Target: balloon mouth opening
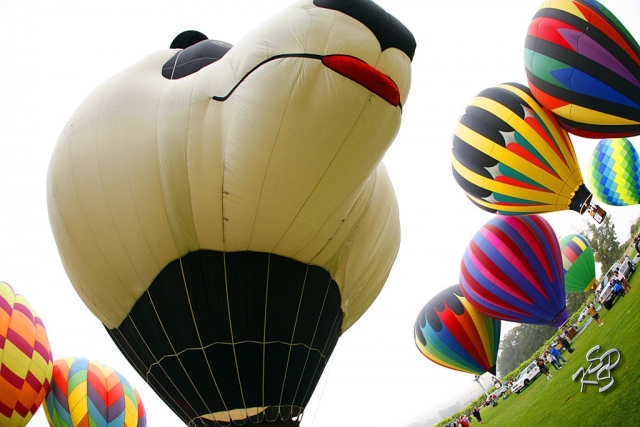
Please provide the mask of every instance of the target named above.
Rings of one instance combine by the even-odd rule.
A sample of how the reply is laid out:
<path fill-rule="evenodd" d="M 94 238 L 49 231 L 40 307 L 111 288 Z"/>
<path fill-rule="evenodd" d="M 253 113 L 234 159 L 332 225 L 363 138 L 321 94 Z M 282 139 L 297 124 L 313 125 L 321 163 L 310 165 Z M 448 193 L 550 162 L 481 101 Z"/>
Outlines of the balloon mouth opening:
<path fill-rule="evenodd" d="M 212 421 L 217 425 L 224 426 L 237 425 L 244 424 L 248 422 L 254 425 L 276 425 L 281 426 L 298 425 L 302 419 L 304 408 L 297 406 L 284 406 L 280 407 L 260 407 L 236 409 L 201 415 L 200 418 Z"/>
<path fill-rule="evenodd" d="M 593 196 L 584 184 L 581 184 L 578 189 L 577 189 L 569 207 L 572 210 L 579 212 L 580 214 L 584 214 L 590 207 Z"/>
<path fill-rule="evenodd" d="M 569 312 L 567 311 L 566 306 L 555 318 L 551 323 L 552 326 L 558 329 L 560 328 L 569 320 L 570 316 Z"/>

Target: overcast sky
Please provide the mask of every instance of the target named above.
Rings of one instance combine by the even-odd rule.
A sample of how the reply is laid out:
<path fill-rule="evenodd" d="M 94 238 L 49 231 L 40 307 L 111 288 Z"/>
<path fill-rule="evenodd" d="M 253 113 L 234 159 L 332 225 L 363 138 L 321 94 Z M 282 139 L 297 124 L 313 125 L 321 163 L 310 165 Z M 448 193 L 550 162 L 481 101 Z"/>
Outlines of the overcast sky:
<path fill-rule="evenodd" d="M 402 245 L 387 284 L 366 314 L 341 338 L 303 418 L 302 427 L 366 426 L 371 427 L 400 427 L 430 418 L 474 385 L 472 375 L 452 371 L 433 364 L 420 354 L 413 341 L 413 325 L 420 309 L 434 294 L 457 282 L 461 257 L 474 232 L 492 217 L 470 204 L 452 177 L 450 159 L 451 137 L 457 118 L 474 95 L 485 88 L 508 81 L 526 83 L 522 50 L 528 24 L 541 2 L 537 0 L 434 1 L 420 0 L 381 0 L 377 3 L 405 24 L 417 39 L 412 88 L 404 109 L 401 131 L 384 159 L 395 187 L 401 212 Z M 49 225 L 46 203 L 46 176 L 50 155 L 61 130 L 80 102 L 101 82 L 153 52 L 168 47 L 174 36 L 186 29 L 197 29 L 212 38 L 235 44 L 248 31 L 292 2 L 286 0 L 180 1 L 37 1 L 0 0 L 0 42 L 4 59 L 0 71 L 0 278 L 26 297 L 45 322 L 55 359 L 71 356 L 85 357 L 113 367 L 136 385 L 146 406 L 149 427 L 173 427 L 181 423 L 122 357 L 100 323 L 80 301 L 63 270 Z M 611 0 L 603 3 L 620 18 L 635 37 L 640 39 L 640 3 L 636 0 Z M 587 219 L 574 212 L 544 214 L 559 237 L 583 228 Z M 628 239 L 631 220 L 640 215 L 639 206 L 622 208 L 606 207 L 615 222 L 620 240 Z M 597 141 L 573 138 L 585 178 L 590 155 Z M 29 427 L 47 427 L 45 415 L 40 409 Z M 503 331 L 516 326 L 503 322 Z"/>

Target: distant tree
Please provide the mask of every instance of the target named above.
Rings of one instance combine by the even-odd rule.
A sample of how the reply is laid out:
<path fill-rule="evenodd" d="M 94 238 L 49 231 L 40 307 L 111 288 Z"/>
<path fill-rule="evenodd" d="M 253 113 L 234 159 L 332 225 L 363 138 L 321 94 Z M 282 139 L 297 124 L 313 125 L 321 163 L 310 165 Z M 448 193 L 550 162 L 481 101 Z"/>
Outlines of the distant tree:
<path fill-rule="evenodd" d="M 587 223 L 587 228 L 580 232 L 589 242 L 593 249 L 595 261 L 601 263 L 605 270 L 611 265 L 621 258 L 624 251 L 619 242 L 614 225 L 611 220 L 611 216 L 607 215 L 601 225 L 591 221 Z"/>
<path fill-rule="evenodd" d="M 633 238 L 640 230 L 640 216 L 639 216 L 634 219 L 630 228 L 630 239 L 634 239 Z M 629 243 L 633 243 L 632 241 Z"/>
<path fill-rule="evenodd" d="M 546 325 L 542 325 L 520 324 L 508 332 L 500 343 L 500 349 L 497 364 L 498 370 L 503 376 L 514 370 L 521 363 L 529 358 L 550 338 L 557 332 L 556 328 Z"/>
<path fill-rule="evenodd" d="M 567 305 L 567 309 L 570 314 L 572 314 L 579 310 L 582 306 L 593 293 L 591 292 L 567 292 L 566 297 Z"/>
<path fill-rule="evenodd" d="M 464 405 L 459 402 L 457 402 L 444 409 L 436 411 L 441 418 L 446 418 L 461 410 L 464 406 Z"/>

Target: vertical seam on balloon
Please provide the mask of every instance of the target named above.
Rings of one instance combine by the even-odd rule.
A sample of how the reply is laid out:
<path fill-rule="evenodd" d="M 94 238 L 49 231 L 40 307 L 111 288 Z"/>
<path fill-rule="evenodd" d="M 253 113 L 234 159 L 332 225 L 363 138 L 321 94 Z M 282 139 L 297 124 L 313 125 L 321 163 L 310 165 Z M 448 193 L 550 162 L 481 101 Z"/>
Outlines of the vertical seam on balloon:
<path fill-rule="evenodd" d="M 120 231 L 117 226 L 117 222 L 114 218 L 112 210 L 108 201 L 100 165 L 100 156 L 98 130 L 100 126 L 97 124 L 94 136 L 95 140 L 95 151 L 96 169 L 100 184 L 100 188 L 102 191 L 102 198 L 107 211 L 109 219 L 114 226 L 113 231 L 117 236 L 117 242 L 125 248 L 124 242 L 122 240 Z M 119 285 L 117 289 L 119 295 L 123 291 L 133 300 L 137 299 L 135 295 L 125 285 L 116 272 L 112 264 L 111 259 L 104 251 L 102 246 L 96 236 L 93 228 L 87 220 L 87 224 L 95 241 L 97 248 L 108 266 L 110 271 L 118 280 Z M 140 279 L 134 263 L 126 249 L 124 249 L 132 269 Z M 100 98 L 100 107 L 103 107 L 104 98 Z M 96 123 L 100 123 L 100 113 L 96 118 Z M 110 292 L 113 300 L 118 300 L 118 298 Z M 126 104 L 129 99 L 128 95 L 124 100 L 126 110 Z M 101 288 L 111 289 L 111 286 L 104 286 Z M 83 215 L 87 213 L 81 208 Z M 94 273 L 97 279 L 98 274 Z M 124 308 L 123 311 L 129 311 Z M 74 175 L 74 183 L 75 181 L 75 173 Z M 86 214 L 84 217 L 87 218 Z"/>
<path fill-rule="evenodd" d="M 281 388 L 281 392 L 279 400 L 279 411 L 282 406 L 282 402 L 288 371 L 291 358 L 291 354 L 294 343 L 295 333 L 296 335 L 297 324 L 300 312 L 302 300 L 303 300 L 308 276 L 309 266 L 307 263 L 304 278 L 296 312 L 296 317 L 294 322 L 290 340 L 289 344 L 289 348 L 284 375 L 284 377 Z M 291 416 L 291 411 L 293 407 L 293 402 L 295 399 L 295 394 L 289 410 L 288 416 Z"/>
<path fill-rule="evenodd" d="M 268 303 L 268 296 L 270 280 L 271 254 L 269 253 L 267 257 L 267 272 L 265 292 L 265 302 L 263 318 L 263 333 L 262 370 L 261 391 L 262 405 L 263 409 L 265 406 L 265 382 L 266 360 L 266 345 L 267 323 L 268 319 L 267 315 Z M 262 419 L 267 415 L 261 414 L 263 415 Z M 259 419 L 260 415 L 256 415 Z"/>
<path fill-rule="evenodd" d="M 193 108 L 194 89 L 196 80 L 195 77 L 192 81 L 189 106 L 188 110 L 185 151 L 185 160 L 186 180 L 188 184 L 189 203 L 191 218 L 190 218 L 193 229 L 194 236 L 193 236 L 198 248 L 200 248 L 200 242 L 198 236 L 198 229 L 196 223 L 194 210 L 193 197 L 191 183 L 191 177 L 189 163 L 189 154 L 191 143 L 190 132 L 192 127 L 191 124 Z M 196 325 L 196 331 L 197 327 L 194 320 L 194 325 Z"/>
<path fill-rule="evenodd" d="M 73 183 L 74 193 L 81 212 L 83 213 L 84 223 L 89 230 L 92 231 L 91 227 L 88 221 L 83 208 L 80 197 L 78 196 L 72 150 L 73 151 L 72 137 L 69 143 L 68 156 L 70 167 L 70 172 L 66 175 L 71 174 L 71 180 Z M 110 286 L 106 286 L 102 281 L 98 279 L 98 275 L 94 270 L 91 264 L 85 257 L 83 253 L 74 241 L 71 245 L 75 248 L 91 273 L 102 286 L 102 288 L 107 289 L 113 300 L 116 300 L 110 292 Z M 72 233 L 67 224 L 62 214 L 60 212 L 60 221 L 63 226 L 66 233 L 71 237 Z M 96 304 L 92 304 L 94 308 L 101 313 L 103 313 L 107 307 L 107 304 L 103 304 L 103 306 L 99 308 Z M 89 281 L 85 279 L 83 274 L 79 273 L 82 278 L 82 283 L 88 283 Z M 96 293 L 92 293 L 92 295 L 102 302 L 105 303 Z M 98 248 L 97 240 L 92 232 L 91 235 Z M 63 249 L 58 250 L 64 253 L 68 252 Z M 102 256 L 105 257 L 104 253 L 99 249 Z M 117 316 L 116 312 L 112 311 L 113 315 Z M 96 115 L 95 119 L 97 122 L 98 118 Z M 97 139 L 96 134 L 93 138 Z M 57 209 L 59 213 L 61 209 Z"/>
<path fill-rule="evenodd" d="M 191 302 L 188 288 L 183 266 L 182 262 L 182 258 L 180 258 L 180 270 L 184 288 L 187 299 L 189 306 L 193 323 L 198 339 L 200 345 L 200 349 L 202 352 L 217 392 L 222 397 L 221 393 L 214 375 L 211 368 L 210 364 L 201 339 L 197 323 L 194 315 L 193 308 Z M 201 397 L 205 407 L 210 414 L 211 410 L 208 406 L 206 401 Z"/>
<path fill-rule="evenodd" d="M 296 319 L 291 336 L 291 347 L 289 347 L 289 356 L 287 359 L 287 371 L 288 369 L 292 346 L 298 324 L 298 318 L 300 315 L 300 307 L 302 307 L 302 300 L 304 297 L 304 291 L 307 284 L 307 279 L 309 272 L 309 266 L 308 263 L 304 275 L 304 281 L 302 287 L 302 292 L 300 292 L 300 300 L 298 303 L 298 310 L 296 314 Z M 326 292 L 325 294 L 325 299 L 322 303 L 322 307 L 320 310 L 320 315 L 316 321 L 316 327 L 313 332 L 313 336 L 307 350 L 307 355 L 302 368 L 302 373 L 304 374 L 311 351 L 311 347 L 313 344 L 313 339 L 315 336 L 318 329 L 318 323 L 322 316 L 322 312 L 324 309 L 324 301 L 326 301 Z M 293 411 L 294 403 L 298 394 L 303 375 L 300 376 L 296 390 L 291 401 L 291 411 L 288 415 L 293 416 Z M 282 400 L 282 395 L 284 391 L 284 380 L 282 386 L 282 391 L 280 394 L 280 400 Z M 286 377 L 286 371 L 285 373 L 285 379 Z"/>
<path fill-rule="evenodd" d="M 265 166 L 264 173 L 262 179 L 260 191 L 251 229 L 251 240 L 253 239 L 258 213 L 260 207 L 265 186 L 266 177 L 273 158 L 273 154 L 276 148 L 288 108 L 292 98 L 292 95 L 300 79 L 301 69 L 304 65 L 304 61 L 302 61 L 302 65 L 298 68 L 298 72 L 295 79 L 295 82 L 290 86 L 291 88 L 287 102 L 283 107 L 283 113 L 280 120 L 276 134 L 274 135 L 273 142 L 269 155 L 269 159 Z M 286 230 L 281 233 L 280 237 L 269 250 L 273 250 L 283 240 L 285 235 L 287 234 L 298 215 L 296 215 L 288 225 Z"/>
<path fill-rule="evenodd" d="M 248 413 L 246 410 L 246 403 L 243 390 L 242 383 L 239 372 L 240 372 L 238 362 L 235 345 L 236 345 L 233 330 L 233 325 L 231 315 L 231 309 L 229 300 L 228 281 L 227 269 L 226 256 L 226 252 L 222 253 L 223 260 L 224 282 L 225 292 L 225 296 L 227 308 L 227 312 L 229 324 L 229 328 L 231 340 L 231 347 L 233 351 L 234 363 L 235 363 L 237 380 L 238 380 L 239 390 L 241 397 L 246 416 L 248 417 Z M 225 404 L 226 411 L 230 411 L 229 410 Z M 231 420 L 231 415 L 229 412 L 230 418 Z"/>
<path fill-rule="evenodd" d="M 321 314 L 318 318 L 316 326 L 316 330 L 314 332 L 314 336 L 312 340 L 311 344 L 313 344 L 320 320 L 321 316 L 323 312 L 331 284 L 332 278 L 329 276 L 327 284 L 327 289 L 325 293 L 325 297 L 322 305 Z M 320 357 L 314 371 L 314 377 L 317 372 L 320 365 L 323 359 L 328 361 L 326 357 L 326 347 L 329 343 L 334 341 L 332 339 L 328 339 L 325 343 L 325 347 L 320 352 Z M 303 403 L 310 391 L 313 393 L 310 382 L 304 395 L 302 399 Z M 339 317 L 340 309 L 336 312 L 338 313 L 334 319 L 333 326 L 332 330 L 335 330 L 335 326 Z M 296 389 L 296 396 L 298 392 Z M 305 368 L 306 366 L 306 360 L 305 362 Z M 310 345 L 310 349 L 312 348 Z"/>
<path fill-rule="evenodd" d="M 177 54 L 175 58 L 174 64 L 172 68 L 171 75 L 169 80 L 173 80 L 174 75 L 178 62 L 179 58 L 183 52 L 184 50 L 185 49 L 181 49 Z"/>
<path fill-rule="evenodd" d="M 324 179 L 327 173 L 344 147 L 345 143 L 349 138 L 353 131 L 354 127 L 353 125 L 342 142 L 329 163 L 325 167 L 321 177 L 317 181 L 313 189 L 309 192 L 307 197 L 295 216 L 294 221 L 298 218 L 302 210 L 307 204 L 312 196 L 316 191 L 321 183 Z M 313 238 L 309 239 L 307 244 L 298 251 L 295 255 L 297 255 L 308 247 L 311 243 L 321 232 L 334 215 L 340 208 L 346 199 L 353 194 L 358 185 L 355 185 L 351 192 L 346 197 L 336 204 L 336 208 L 331 214 L 326 216 L 327 219 L 323 222 L 322 226 L 318 227 L 318 231 L 314 234 Z M 310 259 L 314 259 L 320 255 L 331 242 L 331 237 L 322 245 Z M 332 237 L 341 229 L 345 222 L 343 220 L 340 225 L 335 228 Z M 351 205 L 348 212 L 350 213 L 358 202 L 358 198 L 356 198 Z M 355 124 L 359 121 L 362 114 L 362 109 L 360 115 L 354 121 Z M 366 203 L 367 207 L 371 202 L 370 197 Z M 366 213 L 366 207 L 362 214 Z M 365 181 L 364 178 L 359 184 Z"/>
<path fill-rule="evenodd" d="M 143 237 L 155 266 L 156 266 L 156 269 L 160 270 L 155 256 L 152 251 L 152 246 L 149 242 L 140 218 L 139 211 L 139 207 L 130 181 L 127 180 L 128 185 L 127 185 L 135 213 L 135 215 L 139 222 L 138 224 L 140 232 Z M 140 274 L 136 265 L 129 253 L 122 239 L 119 239 L 130 262 L 131 262 L 131 266 L 136 275 L 136 276 L 140 283 L 144 283 L 144 281 Z M 125 164 L 127 159 L 129 145 L 124 143 L 125 159 Z M 125 115 L 127 114 L 127 110 L 129 98 L 127 96 L 124 109 Z M 130 177 L 128 165 L 125 166 L 127 177 Z M 120 236 L 119 231 L 117 236 Z"/>

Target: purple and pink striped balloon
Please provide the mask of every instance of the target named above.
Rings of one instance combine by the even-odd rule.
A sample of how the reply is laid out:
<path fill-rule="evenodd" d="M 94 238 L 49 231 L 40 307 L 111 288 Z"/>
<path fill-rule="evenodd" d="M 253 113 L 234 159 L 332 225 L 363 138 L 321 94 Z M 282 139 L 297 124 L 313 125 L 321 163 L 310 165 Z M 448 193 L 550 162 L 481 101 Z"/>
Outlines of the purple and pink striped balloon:
<path fill-rule="evenodd" d="M 498 215 L 486 223 L 475 235 L 468 246 L 461 263 L 460 282 L 462 291 L 466 299 L 479 311 L 493 318 L 508 321 L 533 324 L 550 324 L 556 327 L 562 326 L 570 317 L 567 311 L 562 258 L 558 240 L 550 224 L 539 215 L 515 216 L 506 216 Z"/>

